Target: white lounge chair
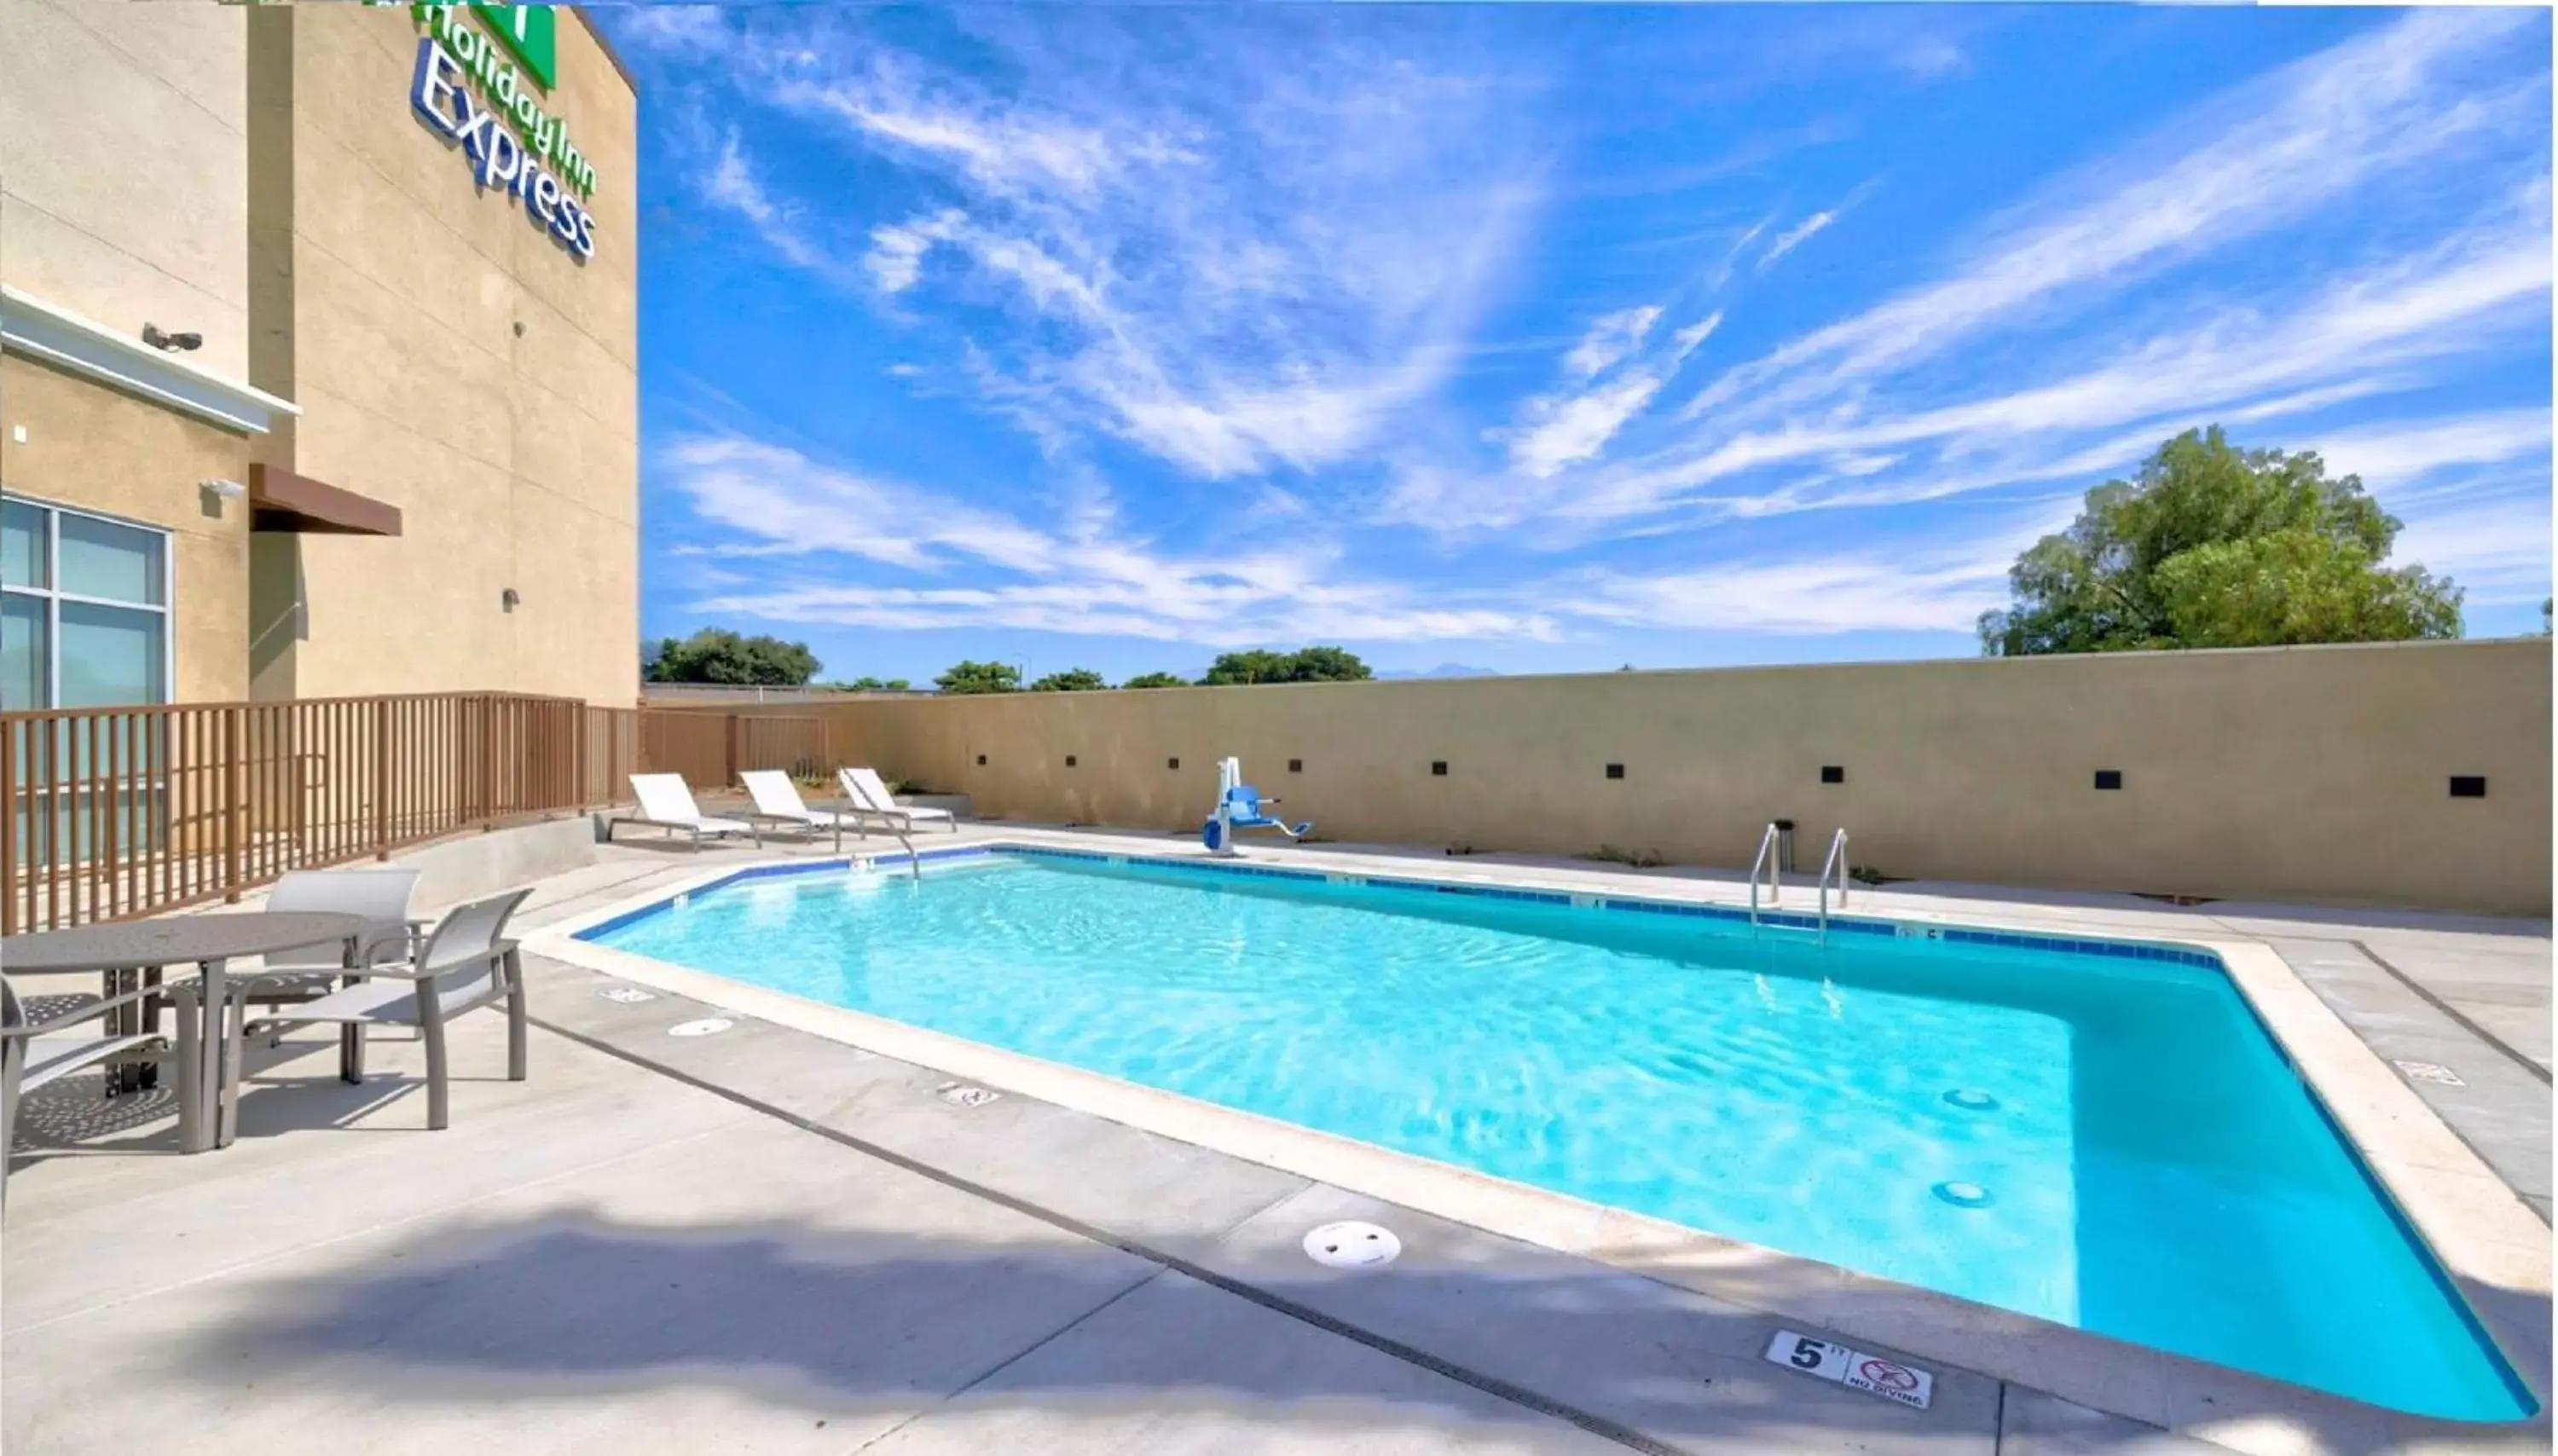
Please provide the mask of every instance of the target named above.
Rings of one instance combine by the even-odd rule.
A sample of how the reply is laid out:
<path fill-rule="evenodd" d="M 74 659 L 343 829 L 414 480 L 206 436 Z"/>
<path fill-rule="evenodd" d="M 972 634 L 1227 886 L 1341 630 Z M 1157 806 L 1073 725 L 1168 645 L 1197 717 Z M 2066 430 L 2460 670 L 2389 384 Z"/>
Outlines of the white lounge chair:
<path fill-rule="evenodd" d="M 362 1082 L 363 1028 L 374 1024 L 415 1028 L 423 1041 L 428 1091 L 427 1127 L 441 1130 L 450 1124 L 446 1024 L 458 1014 L 503 1001 L 508 1015 L 508 1081 L 523 1081 L 527 1074 L 527 1006 L 516 943 L 504 937 L 507 920 L 531 889 L 522 887 L 455 906 L 437 923 L 413 958 L 367 961 L 349 987 L 286 1010 L 279 1017 L 251 1022 L 235 1001 L 228 1032 L 229 1044 L 221 1107 L 235 1108 L 248 1036 L 302 1024 L 335 1023 L 346 1029 L 341 1045 L 341 1078 L 350 1084 Z M 397 954 L 394 942 L 379 941 L 373 952 Z M 241 995 L 255 996 L 255 989 L 243 986 Z"/>
<path fill-rule="evenodd" d="M 955 817 L 948 811 L 925 807 L 900 805 L 874 770 L 868 767 L 839 768 L 838 780 L 845 793 L 850 810 L 858 821 L 880 820 L 911 833 L 918 823 L 946 822 L 954 835 L 958 827 Z"/>
<path fill-rule="evenodd" d="M 849 825 L 860 833 L 860 821 L 854 815 L 807 809 L 789 775 L 782 770 L 755 770 L 740 775 L 756 806 L 746 817 L 752 822 L 780 824 L 800 831 L 833 830 L 837 850 L 841 848 L 841 832 Z"/>
<path fill-rule="evenodd" d="M 696 852 L 704 836 L 750 835 L 760 847 L 761 837 L 752 825 L 738 820 L 706 816 L 699 811 L 683 778 L 677 774 L 630 774 L 629 781 L 639 802 L 639 813 L 612 818 L 606 826 L 609 843 L 614 825 L 635 824 L 664 828 L 670 833 L 689 832 Z"/>

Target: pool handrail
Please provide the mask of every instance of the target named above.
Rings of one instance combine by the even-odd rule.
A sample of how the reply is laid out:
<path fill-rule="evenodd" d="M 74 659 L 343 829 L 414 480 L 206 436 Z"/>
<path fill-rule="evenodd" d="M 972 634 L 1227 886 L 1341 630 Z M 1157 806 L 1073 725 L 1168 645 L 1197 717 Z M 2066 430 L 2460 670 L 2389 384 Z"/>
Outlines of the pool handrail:
<path fill-rule="evenodd" d="M 1842 827 L 1835 829 L 1818 883 L 1819 899 L 1819 936 L 1825 942 L 1830 905 L 1829 888 L 1834 873 L 1837 880 L 1837 902 L 1843 910 L 1848 902 L 1847 831 Z"/>
<path fill-rule="evenodd" d="M 1777 858 L 1779 843 L 1779 828 L 1773 820 L 1767 826 L 1751 870 L 1750 891 L 1751 918 L 1754 929 L 1758 926 L 1760 910 L 1760 891 L 1764 874 L 1769 893 L 1768 904 L 1773 909 L 1779 903 L 1781 890 L 1780 867 Z"/>

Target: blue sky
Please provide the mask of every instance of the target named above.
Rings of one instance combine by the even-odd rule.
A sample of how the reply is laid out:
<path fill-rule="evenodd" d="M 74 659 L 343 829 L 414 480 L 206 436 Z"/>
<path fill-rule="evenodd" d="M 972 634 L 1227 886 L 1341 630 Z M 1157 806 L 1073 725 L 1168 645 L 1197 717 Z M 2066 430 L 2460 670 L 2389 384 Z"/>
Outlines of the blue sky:
<path fill-rule="evenodd" d="M 2550 579 L 2551 35 L 2546 12 L 1984 6 L 1012 6 L 926 10 L 801 6 L 599 11 L 642 82 L 643 618 L 652 637 L 713 623 L 808 640 L 833 676 L 926 677 L 963 656 L 1104 671 L 1197 670 L 1225 648 L 1344 642 L 1385 670 L 1461 663 L 1516 672 L 1970 654 L 2017 551 L 2073 516 L 2079 496 L 2183 428 L 2220 421 L 2242 444 L 2318 450 L 2408 523 L 2397 552 L 2465 585 L 2471 635 L 2535 630 Z"/>

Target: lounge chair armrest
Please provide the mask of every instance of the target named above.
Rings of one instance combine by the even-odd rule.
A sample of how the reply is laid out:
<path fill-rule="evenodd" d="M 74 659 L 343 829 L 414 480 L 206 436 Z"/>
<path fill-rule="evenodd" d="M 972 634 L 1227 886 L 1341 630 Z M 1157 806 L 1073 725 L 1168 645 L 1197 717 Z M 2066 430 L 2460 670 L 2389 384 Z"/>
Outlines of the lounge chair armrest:
<path fill-rule="evenodd" d="M 515 951 L 519 942 L 501 939 L 496 942 L 486 955 L 476 954 L 458 957 L 429 966 L 421 966 L 412 961 L 396 963 L 369 965 L 355 973 L 362 976 L 423 982 L 492 962 Z"/>
<path fill-rule="evenodd" d="M 143 988 L 113 995 L 82 1000 L 71 1009 L 44 1020 L 0 1029 L 0 1037 L 29 1039 L 94 1018 L 104 1012 L 153 997 L 172 995 L 172 989 L 165 986 Z"/>

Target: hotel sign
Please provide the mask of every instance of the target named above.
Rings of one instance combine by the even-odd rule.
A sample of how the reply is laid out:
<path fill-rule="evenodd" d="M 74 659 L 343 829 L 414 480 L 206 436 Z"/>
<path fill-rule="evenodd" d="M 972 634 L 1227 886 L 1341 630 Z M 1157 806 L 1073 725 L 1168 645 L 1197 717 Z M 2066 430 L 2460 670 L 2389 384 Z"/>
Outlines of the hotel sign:
<path fill-rule="evenodd" d="M 535 88 L 547 93 L 556 77 L 556 14 L 545 6 L 471 5 L 485 29 L 464 23 L 461 4 L 412 4 L 412 19 L 422 27 L 410 94 L 413 111 L 431 130 L 462 147 L 483 190 L 498 190 L 516 199 L 553 240 L 583 262 L 595 255 L 594 214 L 584 205 L 596 189 L 596 172 L 570 139 L 566 120 L 548 112 Z"/>
<path fill-rule="evenodd" d="M 492 35 L 521 63 L 524 70 L 547 92 L 556 85 L 556 10 L 546 4 L 506 5 L 474 3 L 471 7 Z"/>

